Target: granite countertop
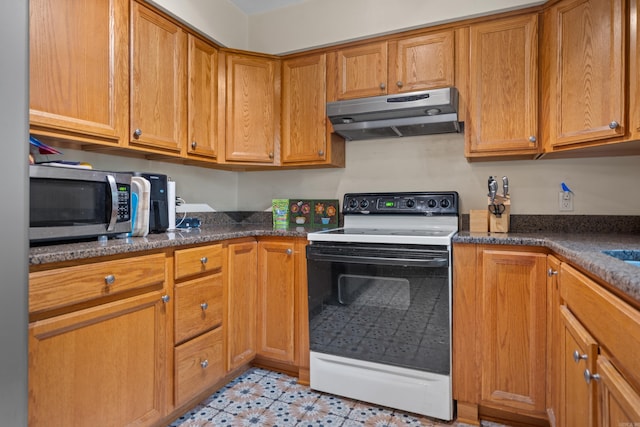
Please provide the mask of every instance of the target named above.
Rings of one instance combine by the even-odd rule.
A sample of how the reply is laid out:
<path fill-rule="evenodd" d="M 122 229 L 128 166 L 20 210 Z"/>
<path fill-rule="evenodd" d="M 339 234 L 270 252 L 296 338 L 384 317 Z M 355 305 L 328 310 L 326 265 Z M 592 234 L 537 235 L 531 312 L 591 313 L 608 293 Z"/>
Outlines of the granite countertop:
<path fill-rule="evenodd" d="M 595 277 L 605 281 L 614 289 L 625 295 L 640 308 L 640 268 L 602 253 L 603 250 L 640 250 L 640 234 L 614 233 L 546 233 L 542 232 L 530 233 L 473 233 L 464 231 L 457 234 L 453 239 L 453 243 L 467 243 L 538 246 L 546 247 L 575 265 L 590 273 Z"/>
<path fill-rule="evenodd" d="M 224 224 L 222 225 L 208 225 L 201 228 L 179 229 L 173 232 L 150 234 L 144 237 L 132 237 L 124 239 L 113 238 L 105 242 L 95 241 L 50 245 L 31 247 L 29 253 L 29 265 L 37 265 L 105 256 L 160 249 L 220 241 L 245 237 L 271 236 L 294 237 L 305 237 L 312 230 L 307 227 L 294 227 L 286 229 L 274 229 L 272 225 L 260 224 Z"/>

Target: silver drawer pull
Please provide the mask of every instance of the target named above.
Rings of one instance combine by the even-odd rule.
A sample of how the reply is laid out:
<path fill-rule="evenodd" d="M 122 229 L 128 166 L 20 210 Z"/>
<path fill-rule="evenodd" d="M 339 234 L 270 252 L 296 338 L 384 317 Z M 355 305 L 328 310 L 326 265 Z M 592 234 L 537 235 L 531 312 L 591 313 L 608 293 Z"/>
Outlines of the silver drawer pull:
<path fill-rule="evenodd" d="M 208 309 L 208 303 L 205 302 L 200 304 L 201 309 L 204 311 Z"/>
<path fill-rule="evenodd" d="M 168 295 L 163 295 L 161 298 L 161 299 L 164 303 L 168 303 L 170 300 L 170 296 Z"/>
<path fill-rule="evenodd" d="M 576 364 L 580 362 L 580 360 L 586 360 L 588 359 L 588 355 L 586 354 L 579 354 L 581 353 L 577 350 L 575 350 L 573 354 L 573 358 Z"/>
<path fill-rule="evenodd" d="M 287 255 L 292 255 L 293 252 L 292 249 L 288 248 L 289 249 L 285 249 L 287 250 L 285 251 Z"/>
<path fill-rule="evenodd" d="M 110 285 L 114 283 L 115 281 L 115 276 L 111 274 L 106 276 L 105 276 L 104 280 L 106 285 Z"/>
<path fill-rule="evenodd" d="M 551 268 L 549 268 L 547 272 L 548 276 L 551 277 L 555 275 L 558 275 L 558 271 L 554 270 Z"/>
<path fill-rule="evenodd" d="M 617 129 L 619 127 L 619 123 L 618 122 L 614 120 L 615 121 L 610 122 L 609 126 L 611 130 L 612 129 Z"/>
<path fill-rule="evenodd" d="M 200 260 L 203 265 L 204 265 L 208 262 L 208 258 L 206 257 L 202 257 Z"/>
<path fill-rule="evenodd" d="M 591 384 L 591 380 L 599 381 L 600 379 L 600 375 L 598 374 L 593 374 L 588 370 L 590 369 L 585 369 L 584 374 L 584 379 L 587 384 Z"/>
<path fill-rule="evenodd" d="M 200 363 L 200 365 L 203 369 L 207 368 L 209 364 L 208 362 L 209 361 L 205 359 L 205 360 Z"/>

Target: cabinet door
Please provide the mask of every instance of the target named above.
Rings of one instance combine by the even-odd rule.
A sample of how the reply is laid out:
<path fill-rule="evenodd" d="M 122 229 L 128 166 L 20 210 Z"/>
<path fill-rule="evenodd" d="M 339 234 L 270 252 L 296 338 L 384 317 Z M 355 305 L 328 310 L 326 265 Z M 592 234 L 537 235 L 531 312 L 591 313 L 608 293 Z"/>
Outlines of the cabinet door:
<path fill-rule="evenodd" d="M 294 242 L 290 239 L 283 240 L 270 240 L 260 241 L 258 247 L 258 340 L 258 355 L 283 362 L 295 363 L 295 322 L 295 283 Z"/>
<path fill-rule="evenodd" d="M 526 16 L 511 18 L 472 25 L 470 29 L 470 66 L 468 112 L 465 128 L 465 154 L 469 157 L 504 156 L 508 155 L 532 158 L 538 153 L 537 137 L 538 133 L 538 66 L 537 58 L 538 46 L 537 15 L 531 14 Z"/>
<path fill-rule="evenodd" d="M 332 101 L 372 96 L 383 95 L 387 93 L 387 42 L 378 42 L 342 49 L 328 54 L 328 73 L 333 78 L 329 80 L 328 93 L 328 100 Z"/>
<path fill-rule="evenodd" d="M 616 369 L 606 356 L 600 355 L 597 361 L 597 372 L 600 378 L 598 386 L 600 390 L 599 397 L 601 416 L 599 425 L 603 427 L 634 427 L 640 425 L 640 396 Z"/>
<path fill-rule="evenodd" d="M 481 296 L 479 317 L 481 362 L 481 404 L 485 402 L 519 410 L 523 413 L 546 417 L 545 407 L 545 353 L 546 315 L 545 311 L 546 295 L 546 258 L 545 254 L 524 252 L 484 249 L 480 255 L 480 264 L 482 268 Z"/>
<path fill-rule="evenodd" d="M 249 362 L 253 359 L 256 353 L 256 336 L 257 260 L 257 243 L 253 242 L 229 244 L 228 249 L 228 268 L 226 284 L 227 318 L 226 326 L 227 348 L 227 371 L 231 370 Z"/>
<path fill-rule="evenodd" d="M 224 143 L 224 97 L 220 95 L 218 84 L 219 63 L 218 58 L 218 50 L 208 43 L 192 35 L 188 35 L 188 127 L 187 150 L 188 157 L 194 156 L 216 159 L 218 151 L 218 143 Z"/>
<path fill-rule="evenodd" d="M 542 75 L 548 92 L 545 96 L 549 105 L 542 109 L 548 113 L 545 122 L 548 127 L 548 144 L 544 151 L 551 151 L 555 148 L 595 140 L 604 140 L 625 134 L 625 108 L 627 93 L 625 89 L 625 17 L 623 0 L 565 0 L 553 5 L 545 14 L 545 38 L 549 42 L 546 51 L 549 56 L 548 75 Z"/>
<path fill-rule="evenodd" d="M 598 347 L 596 342 L 569 310 L 564 306 L 560 306 L 560 313 L 562 321 L 560 341 L 558 343 L 560 347 L 560 369 L 559 374 L 561 382 L 559 393 L 561 413 L 558 425 L 566 427 L 593 427 L 597 426 L 596 417 L 595 387 L 596 383 L 592 380 L 588 385 L 584 379 L 584 373 L 586 369 L 593 373 L 595 369 Z"/>
<path fill-rule="evenodd" d="M 559 308 L 561 304 L 559 294 L 558 281 L 561 261 L 553 255 L 547 255 L 547 334 L 546 346 L 547 350 L 546 385 L 546 397 L 547 413 L 549 417 L 550 425 L 553 427 L 559 426 L 560 413 L 559 406 L 560 374 L 559 376 L 561 351 L 557 347 L 556 343 L 560 342 L 561 333 L 560 314 Z"/>
<path fill-rule="evenodd" d="M 283 61 L 282 114 L 282 163 L 322 163 L 327 157 L 326 79 L 326 53 Z"/>
<path fill-rule="evenodd" d="M 630 0 L 630 22 L 629 29 L 630 33 L 629 37 L 630 41 L 629 52 L 629 88 L 629 104 L 630 112 L 629 110 L 630 121 L 629 125 L 630 131 L 630 139 L 635 140 L 640 140 L 640 30 L 638 27 L 638 23 L 640 12 L 640 0 Z"/>
<path fill-rule="evenodd" d="M 172 152 L 177 154 L 181 152 L 186 136 L 186 34 L 180 27 L 151 10 L 136 2 L 132 2 L 132 11 L 133 17 L 131 49 L 131 112 L 130 123 L 131 135 L 130 144 L 133 146 Z"/>
<path fill-rule="evenodd" d="M 137 424 L 150 425 L 159 420 L 165 415 L 167 395 L 167 369 L 168 343 L 166 335 L 166 318 L 168 308 L 161 298 L 161 292 L 151 293 L 32 323 L 29 327 L 29 426 L 120 426 Z"/>
<path fill-rule="evenodd" d="M 226 117 L 227 121 L 226 134 L 225 157 L 227 161 L 256 163 L 279 164 L 280 120 L 280 63 L 276 60 L 255 56 L 235 54 L 226 54 Z"/>
<path fill-rule="evenodd" d="M 128 77 L 129 0 L 102 1 L 52 0 L 30 0 L 30 131 L 34 134 L 73 140 L 113 144 L 123 144 L 128 138 Z"/>
<path fill-rule="evenodd" d="M 389 42 L 389 66 L 388 93 L 395 93 L 415 91 L 454 86 L 454 31 L 452 30 L 422 36 L 405 38 Z"/>

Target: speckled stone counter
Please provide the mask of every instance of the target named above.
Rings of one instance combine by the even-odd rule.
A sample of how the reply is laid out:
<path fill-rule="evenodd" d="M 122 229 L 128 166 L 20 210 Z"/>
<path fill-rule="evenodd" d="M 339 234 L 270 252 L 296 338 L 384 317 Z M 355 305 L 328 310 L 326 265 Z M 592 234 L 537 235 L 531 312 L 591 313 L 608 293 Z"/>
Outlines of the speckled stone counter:
<path fill-rule="evenodd" d="M 579 234 L 565 233 L 471 233 L 466 230 L 457 234 L 453 239 L 453 243 L 468 243 L 510 245 L 543 246 L 548 248 L 574 265 L 586 270 L 594 276 L 606 282 L 621 293 L 627 296 L 640 308 L 640 268 L 626 263 L 601 252 L 605 250 L 625 249 L 630 250 L 640 250 L 640 234 L 592 233 Z M 455 250 L 453 255 L 455 260 Z"/>
<path fill-rule="evenodd" d="M 30 247 L 29 258 L 30 265 L 36 265 L 77 260 L 96 257 L 123 254 L 156 249 L 160 249 L 212 242 L 245 237 L 271 236 L 294 237 L 306 237 L 307 233 L 314 230 L 304 227 L 297 227 L 286 229 L 274 229 L 271 225 L 255 224 L 223 224 L 219 225 L 206 225 L 201 228 L 189 229 L 180 229 L 173 232 L 150 234 L 145 237 L 135 237 L 124 239 L 110 239 L 103 243 L 97 241 Z"/>

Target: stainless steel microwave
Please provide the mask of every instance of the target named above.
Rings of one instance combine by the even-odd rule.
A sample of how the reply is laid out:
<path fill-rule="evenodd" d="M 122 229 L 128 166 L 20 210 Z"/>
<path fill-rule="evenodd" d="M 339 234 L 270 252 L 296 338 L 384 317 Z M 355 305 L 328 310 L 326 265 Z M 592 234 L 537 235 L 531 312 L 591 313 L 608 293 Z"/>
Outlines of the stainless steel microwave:
<path fill-rule="evenodd" d="M 131 219 L 131 173 L 111 172 L 86 169 L 38 165 L 30 165 L 30 201 L 29 236 L 30 242 L 39 242 L 87 239 L 103 235 L 107 236 L 130 232 L 132 224 Z"/>

